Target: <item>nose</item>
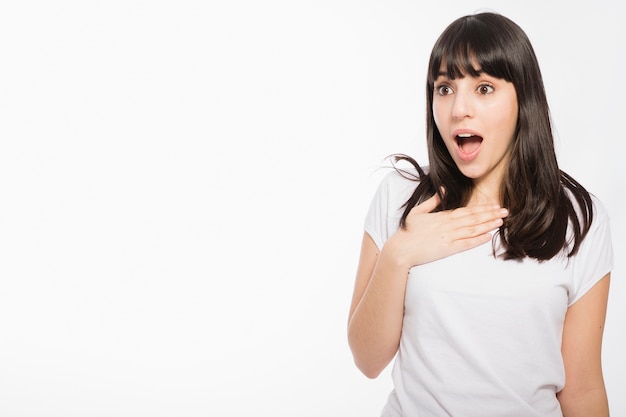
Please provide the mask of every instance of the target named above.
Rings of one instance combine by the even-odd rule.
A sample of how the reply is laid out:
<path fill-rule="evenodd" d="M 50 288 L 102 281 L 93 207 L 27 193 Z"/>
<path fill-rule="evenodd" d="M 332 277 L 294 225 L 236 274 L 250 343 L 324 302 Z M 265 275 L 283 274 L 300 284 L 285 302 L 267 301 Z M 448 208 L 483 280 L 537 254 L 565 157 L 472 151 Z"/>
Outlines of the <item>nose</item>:
<path fill-rule="evenodd" d="M 452 117 L 455 119 L 462 119 L 473 116 L 473 107 L 471 101 L 471 97 L 469 97 L 467 92 L 459 91 L 454 94 L 454 100 L 452 108 Z"/>

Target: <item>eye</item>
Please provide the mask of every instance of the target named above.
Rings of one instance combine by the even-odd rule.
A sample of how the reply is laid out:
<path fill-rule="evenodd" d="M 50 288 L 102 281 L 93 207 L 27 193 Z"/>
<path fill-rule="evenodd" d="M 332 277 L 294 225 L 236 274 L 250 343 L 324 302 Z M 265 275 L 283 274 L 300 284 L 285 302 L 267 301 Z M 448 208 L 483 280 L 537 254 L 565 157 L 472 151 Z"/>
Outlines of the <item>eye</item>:
<path fill-rule="evenodd" d="M 477 91 L 479 94 L 484 95 L 491 93 L 494 91 L 494 87 L 492 85 L 488 84 L 482 84 L 478 87 Z"/>
<path fill-rule="evenodd" d="M 443 96 L 445 96 L 453 93 L 453 90 L 448 85 L 444 84 L 435 87 L 435 91 L 438 95 Z"/>

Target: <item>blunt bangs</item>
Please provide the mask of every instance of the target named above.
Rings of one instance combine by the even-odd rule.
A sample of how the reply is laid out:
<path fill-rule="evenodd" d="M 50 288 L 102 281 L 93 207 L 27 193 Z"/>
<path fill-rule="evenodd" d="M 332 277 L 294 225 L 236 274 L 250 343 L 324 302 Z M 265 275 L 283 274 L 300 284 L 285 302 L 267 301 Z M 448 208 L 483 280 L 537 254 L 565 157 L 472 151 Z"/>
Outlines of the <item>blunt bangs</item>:
<path fill-rule="evenodd" d="M 492 23 L 485 19 L 485 15 L 474 15 L 459 19 L 451 24 L 442 34 L 436 43 L 432 51 L 428 74 L 428 82 L 431 88 L 440 74 L 443 63 L 449 79 L 462 78 L 466 75 L 476 77 L 482 73 L 511 82 L 514 82 L 514 75 L 512 59 L 517 55 L 512 28 L 502 28 L 502 21 Z"/>

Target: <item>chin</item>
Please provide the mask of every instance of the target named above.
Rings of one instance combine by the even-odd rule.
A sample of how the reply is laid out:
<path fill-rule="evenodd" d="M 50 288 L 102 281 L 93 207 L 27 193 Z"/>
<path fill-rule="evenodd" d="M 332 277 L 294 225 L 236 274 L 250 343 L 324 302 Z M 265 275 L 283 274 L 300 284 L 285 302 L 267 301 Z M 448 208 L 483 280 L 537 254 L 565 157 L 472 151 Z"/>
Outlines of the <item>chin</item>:
<path fill-rule="evenodd" d="M 458 167 L 460 172 L 466 177 L 474 180 L 478 179 L 482 176 L 484 175 L 484 171 L 475 169 L 470 169 L 466 167 Z"/>

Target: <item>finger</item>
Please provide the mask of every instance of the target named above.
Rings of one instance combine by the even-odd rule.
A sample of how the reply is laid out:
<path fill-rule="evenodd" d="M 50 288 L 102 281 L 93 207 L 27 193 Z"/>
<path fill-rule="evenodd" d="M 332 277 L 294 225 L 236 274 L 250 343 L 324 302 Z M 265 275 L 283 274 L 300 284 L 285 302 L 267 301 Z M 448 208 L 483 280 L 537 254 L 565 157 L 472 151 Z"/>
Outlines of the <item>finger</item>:
<path fill-rule="evenodd" d="M 455 219 L 447 222 L 450 227 L 449 232 L 449 236 L 452 241 L 456 241 L 478 237 L 485 235 L 491 236 L 499 230 L 504 224 L 504 218 L 508 212 L 504 209 L 498 209 L 491 212 L 494 216 L 484 217 L 489 214 L 484 213 L 471 215 L 464 219 Z M 469 218 L 473 219 L 470 221 L 467 219 Z"/>
<path fill-rule="evenodd" d="M 470 237 L 463 239 L 456 240 L 452 245 L 454 252 L 460 252 L 479 246 L 488 242 L 492 239 L 492 234 L 488 233 L 484 233 L 477 236 Z"/>
<path fill-rule="evenodd" d="M 475 224 L 471 224 L 467 226 L 459 228 L 452 232 L 451 233 L 451 237 L 456 240 L 461 240 L 471 238 L 478 237 L 482 235 L 489 235 L 503 225 L 503 221 L 501 218 L 497 218 L 481 223 Z"/>
<path fill-rule="evenodd" d="M 456 220 L 459 226 L 462 226 L 487 222 L 494 219 L 507 217 L 509 213 L 507 209 L 496 206 L 484 205 L 486 206 L 479 206 L 465 207 L 453 210 L 450 213 L 450 218 Z"/>
<path fill-rule="evenodd" d="M 438 195 L 434 194 L 433 196 L 419 204 L 413 207 L 412 211 L 419 213 L 429 213 L 433 211 L 440 203 L 440 199 Z"/>

